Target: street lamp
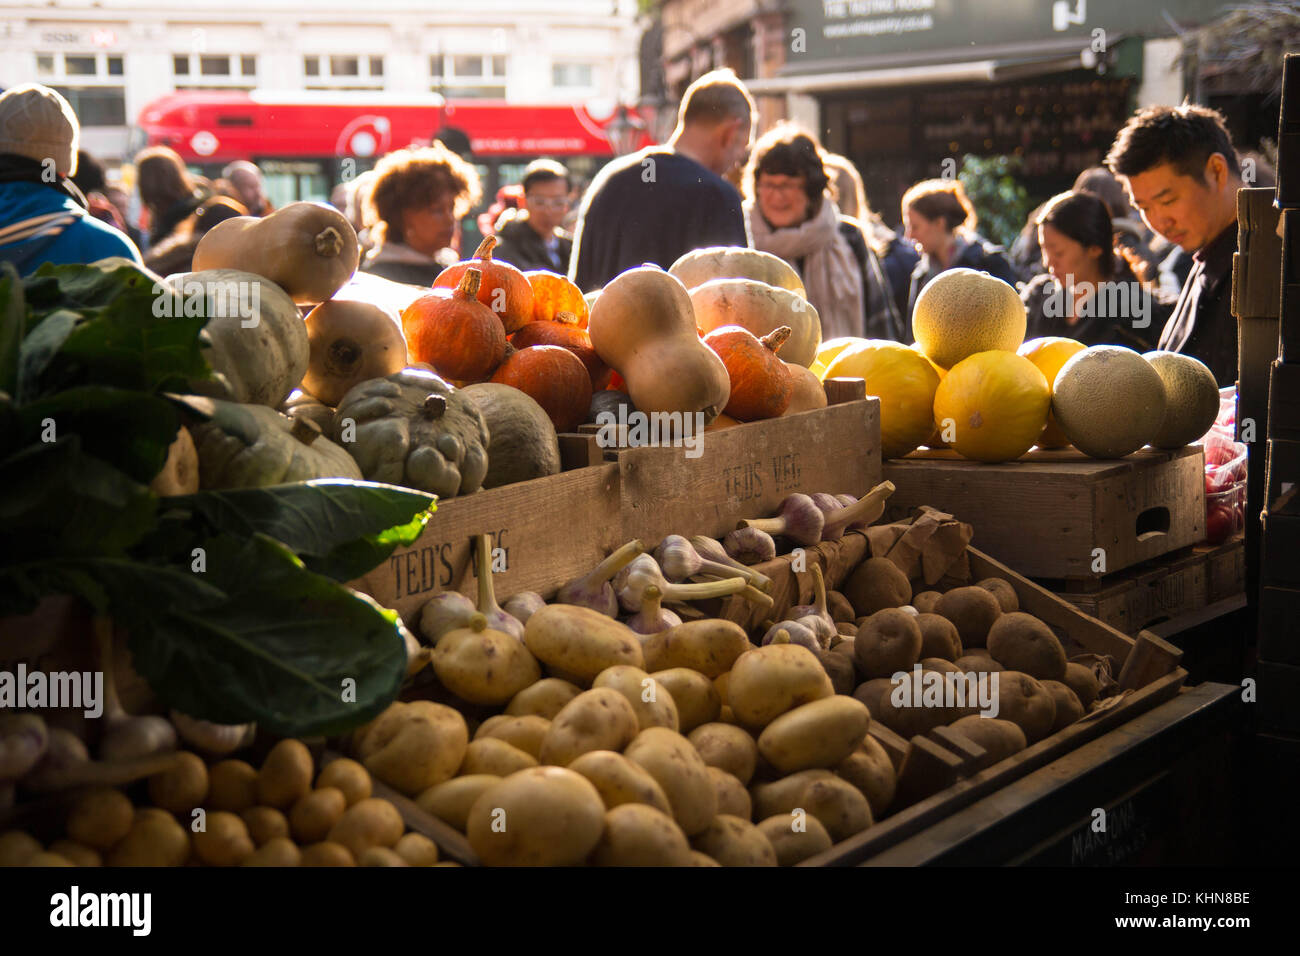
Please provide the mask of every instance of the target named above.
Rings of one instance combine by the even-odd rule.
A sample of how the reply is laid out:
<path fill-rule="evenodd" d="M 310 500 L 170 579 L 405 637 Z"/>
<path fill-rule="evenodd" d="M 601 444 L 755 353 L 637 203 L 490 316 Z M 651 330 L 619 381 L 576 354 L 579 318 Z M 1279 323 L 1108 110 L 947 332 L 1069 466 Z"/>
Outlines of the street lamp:
<path fill-rule="evenodd" d="M 641 134 L 645 129 L 645 123 L 636 114 L 630 114 L 626 104 L 620 104 L 616 117 L 606 125 L 605 130 L 607 138 L 616 155 L 621 156 L 632 152 Z"/>

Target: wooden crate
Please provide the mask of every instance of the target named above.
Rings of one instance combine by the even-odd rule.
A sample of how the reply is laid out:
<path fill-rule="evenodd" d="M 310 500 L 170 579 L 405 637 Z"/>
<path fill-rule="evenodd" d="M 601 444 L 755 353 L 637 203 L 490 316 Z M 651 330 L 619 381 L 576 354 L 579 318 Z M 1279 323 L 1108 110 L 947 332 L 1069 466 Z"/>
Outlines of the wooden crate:
<path fill-rule="evenodd" d="M 882 476 L 896 485 L 885 520 L 901 518 L 917 506 L 930 505 L 976 524 L 976 544 L 984 551 L 1029 577 L 1061 579 L 1094 579 L 1195 544 L 1204 538 L 1205 518 L 1203 449 L 1198 445 L 1170 452 L 1147 448 L 1119 460 L 1095 460 L 1071 449 L 1059 451 L 1034 450 L 1018 461 L 989 465 L 964 459 L 949 450 L 923 450 L 884 464 Z"/>
<path fill-rule="evenodd" d="M 1196 611 L 1244 591 L 1244 542 L 1239 538 L 1216 547 L 1198 547 L 1189 554 L 1180 554 L 1145 563 L 1094 582 L 1040 582 L 1086 613 L 1127 634 L 1135 634 L 1144 628 Z"/>

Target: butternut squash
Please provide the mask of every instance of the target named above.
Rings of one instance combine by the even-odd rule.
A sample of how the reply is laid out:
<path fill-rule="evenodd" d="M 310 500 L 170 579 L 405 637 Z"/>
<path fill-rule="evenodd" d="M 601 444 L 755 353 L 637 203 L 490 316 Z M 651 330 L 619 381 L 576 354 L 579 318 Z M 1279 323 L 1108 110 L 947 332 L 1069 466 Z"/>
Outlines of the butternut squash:
<path fill-rule="evenodd" d="M 667 270 L 689 289 L 693 289 L 709 281 L 722 278 L 750 279 L 788 290 L 806 298 L 806 293 L 799 275 L 786 261 L 773 254 L 744 247 L 730 246 L 716 246 L 692 250 L 681 257 Z"/>
<path fill-rule="evenodd" d="M 331 298 L 355 272 L 359 263 L 359 245 L 354 228 L 341 212 L 323 203 L 294 202 L 263 218 L 240 216 L 223 221 L 206 233 L 196 246 L 193 262 L 194 271 L 210 269 L 239 269 L 265 277 L 284 289 L 297 305 L 315 305 Z"/>
<path fill-rule="evenodd" d="M 706 426 L 722 412 L 730 395 L 730 381 L 723 361 L 700 340 L 690 296 L 682 282 L 656 266 L 642 266 L 622 273 L 605 286 L 592 308 L 588 331 L 597 354 L 621 375 L 633 404 L 642 413 L 703 413 Z"/>
<path fill-rule="evenodd" d="M 809 367 L 815 360 L 821 341 L 821 325 L 816 309 L 807 301 L 794 292 L 749 279 L 714 279 L 699 286 L 689 292 L 699 330 L 705 334 L 726 325 L 740 325 L 761 339 L 781 326 L 789 326 L 793 331 L 781 350 L 781 358 L 788 363 Z"/>
<path fill-rule="evenodd" d="M 402 370 L 407 364 L 407 347 L 397 317 L 371 303 L 333 299 L 320 304 L 307 315 L 305 322 L 310 349 L 308 366 L 302 380 L 303 389 L 327 405 L 336 406 L 353 386 L 370 379 L 386 377 Z"/>

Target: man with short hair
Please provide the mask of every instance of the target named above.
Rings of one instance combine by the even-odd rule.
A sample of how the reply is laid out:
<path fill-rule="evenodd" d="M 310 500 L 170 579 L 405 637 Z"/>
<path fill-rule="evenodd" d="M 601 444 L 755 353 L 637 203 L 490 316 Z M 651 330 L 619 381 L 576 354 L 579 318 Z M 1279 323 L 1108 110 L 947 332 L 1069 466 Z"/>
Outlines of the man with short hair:
<path fill-rule="evenodd" d="M 683 253 L 706 246 L 750 246 L 740 194 L 724 177 L 745 160 L 753 140 L 757 112 L 752 98 L 732 70 L 716 70 L 697 79 L 687 90 L 680 105 L 676 130 L 667 144 L 651 147 L 609 163 L 601 170 L 584 197 L 575 237 L 570 277 L 584 292 L 598 289 L 619 273 L 647 262 L 668 269 Z"/>
<path fill-rule="evenodd" d="M 1220 113 L 1204 107 L 1186 104 L 1178 107 L 1148 107 L 1136 113 L 1120 131 L 1106 158 L 1106 164 L 1121 181 L 1146 224 L 1159 235 L 1193 254 L 1193 264 L 1173 312 L 1162 332 L 1158 348 L 1188 354 L 1207 364 L 1221 387 L 1237 382 L 1237 325 L 1230 311 L 1232 260 L 1237 247 L 1236 194 L 1242 185 L 1236 153 Z"/>
<path fill-rule="evenodd" d="M 574 239 L 560 227 L 571 206 L 569 195 L 571 187 L 569 172 L 563 165 L 553 160 L 539 158 L 526 168 L 521 184 L 524 196 L 524 210 L 506 209 L 495 225 L 498 242 L 492 257 L 509 263 L 523 270 L 545 270 L 565 275 L 568 271 Z"/>
<path fill-rule="evenodd" d="M 263 177 L 260 168 L 250 161 L 238 160 L 227 165 L 222 172 L 222 178 L 230 184 L 235 195 L 231 197 L 236 199 L 244 205 L 250 216 L 263 217 L 273 211 L 273 207 L 265 195 Z"/>

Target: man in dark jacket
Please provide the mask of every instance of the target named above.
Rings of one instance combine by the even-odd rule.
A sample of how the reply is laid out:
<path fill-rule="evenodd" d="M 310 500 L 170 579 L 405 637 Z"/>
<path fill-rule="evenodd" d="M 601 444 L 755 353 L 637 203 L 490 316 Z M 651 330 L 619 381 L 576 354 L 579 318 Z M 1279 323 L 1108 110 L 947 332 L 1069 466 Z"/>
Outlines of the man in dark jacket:
<path fill-rule="evenodd" d="M 1159 348 L 1193 355 L 1209 367 L 1221 387 L 1234 384 L 1237 377 L 1237 325 L 1231 313 L 1231 269 L 1237 241 L 1236 194 L 1242 186 L 1236 154 L 1220 113 L 1200 106 L 1185 105 L 1178 107 L 1150 107 L 1135 113 L 1118 135 L 1106 159 L 1107 166 L 1121 179 L 1148 226 L 1172 243 L 1192 253 L 1194 263 L 1160 339 Z"/>
<path fill-rule="evenodd" d="M 573 238 L 560 227 L 571 205 L 569 197 L 571 185 L 568 169 L 553 160 L 542 159 L 533 162 L 526 169 L 522 180 L 524 210 L 505 209 L 496 225 L 498 243 L 493 252 L 493 257 L 511 264 L 522 270 L 546 270 L 564 275 L 568 272 L 573 243 Z"/>
<path fill-rule="evenodd" d="M 666 145 L 652 147 L 613 161 L 603 168 L 585 194 L 575 237 L 569 277 L 585 292 L 601 288 L 617 274 L 646 262 L 668 268 L 687 251 L 717 245 L 749 246 L 740 193 L 723 177 L 745 159 L 752 142 L 756 109 L 751 97 L 732 70 L 716 70 L 697 79 L 686 91 L 679 109 L 677 128 Z"/>

